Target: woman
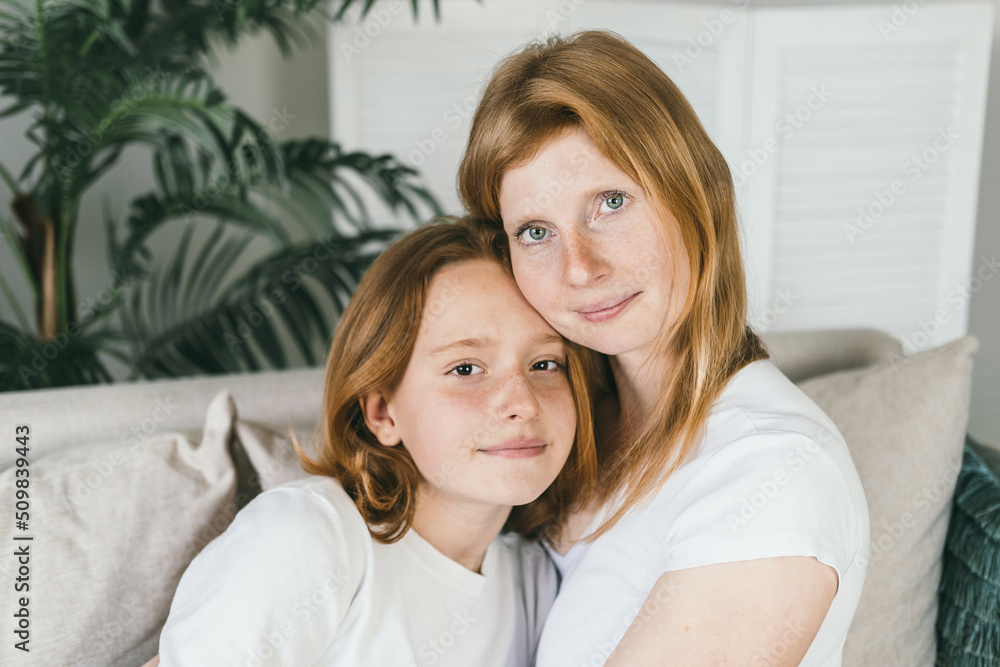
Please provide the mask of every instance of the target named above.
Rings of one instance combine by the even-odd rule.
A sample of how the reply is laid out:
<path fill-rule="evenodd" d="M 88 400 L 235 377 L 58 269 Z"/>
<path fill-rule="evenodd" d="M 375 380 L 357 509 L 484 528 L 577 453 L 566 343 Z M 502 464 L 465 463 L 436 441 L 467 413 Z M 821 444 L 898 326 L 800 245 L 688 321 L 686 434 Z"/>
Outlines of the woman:
<path fill-rule="evenodd" d="M 477 110 L 459 177 L 460 194 L 471 215 L 498 224 L 507 232 L 515 280 L 527 300 L 562 336 L 607 355 L 607 396 L 596 412 L 602 474 L 595 503 L 568 518 L 563 536 L 548 545 L 564 579 L 539 645 L 538 667 L 592 665 L 840 665 L 844 640 L 856 608 L 866 572 L 869 528 L 865 496 L 843 439 L 827 416 L 774 367 L 758 337 L 746 326 L 746 298 L 733 185 L 729 168 L 676 85 L 644 55 L 617 35 L 593 31 L 533 45 L 505 59 L 494 73 Z"/>

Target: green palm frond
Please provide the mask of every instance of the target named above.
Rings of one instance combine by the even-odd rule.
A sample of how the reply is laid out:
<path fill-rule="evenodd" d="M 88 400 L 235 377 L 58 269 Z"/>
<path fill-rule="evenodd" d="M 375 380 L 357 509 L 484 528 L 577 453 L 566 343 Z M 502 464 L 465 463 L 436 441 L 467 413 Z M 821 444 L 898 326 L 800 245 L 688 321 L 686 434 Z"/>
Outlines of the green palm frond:
<path fill-rule="evenodd" d="M 429 216 L 442 214 L 441 207 L 429 191 L 418 183 L 417 172 L 390 155 L 374 156 L 360 152 L 345 153 L 337 143 L 319 139 L 285 141 L 281 146 L 289 189 L 281 190 L 264 183 L 251 189 L 292 215 L 293 219 L 321 223 L 332 214 L 356 229 L 367 229 L 373 220 L 357 186 L 359 182 L 369 188 L 371 193 L 394 214 L 404 212 L 416 223 Z M 317 231 L 320 236 L 331 232 L 328 224 Z"/>
<path fill-rule="evenodd" d="M 109 256 L 112 266 L 122 274 L 145 276 L 148 272 L 148 262 L 154 254 L 147 246 L 148 239 L 166 224 L 180 220 L 192 223 L 194 215 L 230 222 L 232 226 L 255 232 L 260 236 L 270 237 L 278 247 L 291 243 L 287 232 L 274 217 L 263 211 L 252 202 L 227 193 L 217 195 L 203 202 L 199 199 L 183 201 L 170 200 L 154 194 L 143 195 L 134 199 L 126 222 L 127 238 L 120 243 L 114 239 L 114 223 L 109 226 L 113 229 L 109 233 Z"/>
<path fill-rule="evenodd" d="M 64 332 L 53 341 L 42 341 L 35 336 L 0 321 L 0 392 L 111 382 L 113 377 L 98 354 L 104 353 L 121 359 L 125 359 L 124 353 L 115 346 L 124 342 L 124 337 L 115 332 L 107 330 L 96 330 L 71 336 Z"/>
<path fill-rule="evenodd" d="M 119 243 L 109 230 L 111 265 L 123 273 L 144 275 L 152 253 L 146 246 L 148 239 L 165 224 L 182 219 L 190 225 L 200 219 L 214 218 L 268 237 L 276 247 L 290 246 L 290 238 L 277 215 L 282 213 L 301 228 L 307 238 L 325 238 L 345 227 L 353 231 L 369 229 L 373 222 L 357 186 L 368 185 L 371 193 L 393 213 L 405 212 L 415 222 L 441 213 L 441 207 L 429 191 L 418 183 L 416 171 L 388 155 L 375 157 L 356 152 L 344 153 L 338 144 L 320 139 L 293 140 L 280 145 L 280 178 L 270 178 L 259 173 L 250 176 L 248 184 L 212 171 L 212 162 L 203 155 L 198 159 L 181 138 L 176 135 L 155 156 L 154 164 L 159 192 L 142 195 L 134 200 L 124 226 L 126 235 Z"/>
<path fill-rule="evenodd" d="M 351 238 L 331 238 L 297 244 L 271 253 L 234 278 L 229 269 L 246 250 L 251 237 L 244 234 L 225 236 L 223 224 L 218 224 L 195 257 L 190 250 L 194 227 L 187 227 L 178 249 L 169 264 L 153 270 L 148 280 L 141 283 L 122 312 L 126 330 L 139 353 L 132 363 L 146 377 L 245 372 L 267 368 L 280 368 L 289 364 L 281 339 L 289 336 L 308 365 L 313 365 L 323 358 L 332 336 L 334 325 L 366 268 L 388 242 L 398 234 L 397 230 L 367 231 Z"/>

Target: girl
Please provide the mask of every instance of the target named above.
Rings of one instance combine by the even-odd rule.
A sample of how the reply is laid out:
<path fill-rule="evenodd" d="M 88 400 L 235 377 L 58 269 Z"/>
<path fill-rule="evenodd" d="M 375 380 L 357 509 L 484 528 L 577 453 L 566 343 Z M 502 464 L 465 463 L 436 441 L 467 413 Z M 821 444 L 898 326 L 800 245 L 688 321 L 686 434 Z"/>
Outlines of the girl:
<path fill-rule="evenodd" d="M 555 329 L 572 341 L 607 355 L 608 396 L 596 412 L 602 474 L 595 502 L 568 518 L 565 531 L 548 544 L 564 578 L 539 646 L 538 667 L 598 665 L 838 665 L 865 577 L 869 536 L 867 504 L 844 440 L 824 413 L 775 368 L 759 338 L 746 325 L 746 298 L 733 184 L 729 168 L 676 85 L 650 60 L 618 35 L 593 31 L 529 46 L 498 65 L 477 109 L 458 182 L 467 210 L 505 230 L 514 274 L 523 295 Z"/>
<path fill-rule="evenodd" d="M 523 666 L 532 664 L 539 631 L 555 595 L 556 575 L 543 550 L 522 537 L 542 534 L 555 540 L 560 519 L 578 502 L 595 477 L 596 463 L 583 352 L 564 341 L 522 298 L 507 268 L 506 245 L 496 232 L 461 220 L 419 227 L 391 245 L 369 268 L 338 325 L 328 360 L 323 409 L 323 444 L 315 461 L 295 445 L 306 471 L 318 475 L 263 492 L 238 514 L 231 526 L 194 559 L 180 581 L 159 643 L 163 667 L 203 665 L 401 667 L 414 665 Z"/>

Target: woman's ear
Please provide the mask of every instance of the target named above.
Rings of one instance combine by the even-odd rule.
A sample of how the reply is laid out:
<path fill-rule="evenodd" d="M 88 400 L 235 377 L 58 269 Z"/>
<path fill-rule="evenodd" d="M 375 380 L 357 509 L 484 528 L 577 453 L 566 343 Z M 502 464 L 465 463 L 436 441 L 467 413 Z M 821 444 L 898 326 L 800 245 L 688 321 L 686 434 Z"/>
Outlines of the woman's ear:
<path fill-rule="evenodd" d="M 381 444 L 388 446 L 394 446 L 402 442 L 395 423 L 389 412 L 387 400 L 383 394 L 375 392 L 359 398 L 359 402 L 367 427 L 376 437 Z"/>

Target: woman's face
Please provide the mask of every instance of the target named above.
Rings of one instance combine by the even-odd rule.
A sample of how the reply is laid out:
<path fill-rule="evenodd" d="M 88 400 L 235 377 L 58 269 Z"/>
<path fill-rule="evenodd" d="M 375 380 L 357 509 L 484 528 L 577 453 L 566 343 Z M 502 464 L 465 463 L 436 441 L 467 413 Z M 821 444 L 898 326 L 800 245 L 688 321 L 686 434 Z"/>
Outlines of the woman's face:
<path fill-rule="evenodd" d="M 425 480 L 423 493 L 434 493 L 454 500 L 518 506 L 535 500 L 554 480 L 569 456 L 575 435 L 576 412 L 566 370 L 566 352 L 563 339 L 527 303 L 508 274 L 495 262 L 477 260 L 448 265 L 432 278 L 414 350 L 399 386 L 385 404 L 392 430 L 382 444 L 404 443 Z"/>
<path fill-rule="evenodd" d="M 505 173 L 501 183 L 500 204 L 504 228 L 509 236 L 513 269 L 518 286 L 530 304 L 561 334 L 577 343 L 609 355 L 639 355 L 645 360 L 665 326 L 678 317 L 691 282 L 687 257 L 675 217 L 661 220 L 649 195 L 601 153 L 584 130 L 574 128 L 554 137 L 530 161 Z"/>

